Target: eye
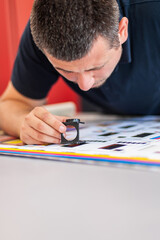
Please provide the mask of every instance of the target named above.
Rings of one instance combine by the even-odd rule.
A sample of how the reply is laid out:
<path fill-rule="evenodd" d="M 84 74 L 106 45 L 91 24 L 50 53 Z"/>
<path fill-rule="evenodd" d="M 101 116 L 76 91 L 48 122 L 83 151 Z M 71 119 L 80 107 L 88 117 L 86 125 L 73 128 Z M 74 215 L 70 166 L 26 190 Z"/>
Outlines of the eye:
<path fill-rule="evenodd" d="M 74 82 L 75 82 L 77 78 L 77 74 L 73 72 L 64 71 L 62 70 L 58 70 L 59 73 L 68 80 Z"/>
<path fill-rule="evenodd" d="M 63 72 L 61 73 L 67 76 L 74 76 L 76 74 L 72 72 L 61 71 Z"/>
<path fill-rule="evenodd" d="M 60 70 L 62 69 L 58 70 L 61 71 L 65 73 L 73 73 L 71 71 L 63 70 L 64 69 Z"/>
<path fill-rule="evenodd" d="M 96 69 L 91 70 L 95 72 L 101 70 L 102 68 L 103 67 Z"/>
<path fill-rule="evenodd" d="M 104 68 L 105 65 L 102 66 L 88 70 L 85 71 L 87 72 L 93 72 L 98 71 Z"/>

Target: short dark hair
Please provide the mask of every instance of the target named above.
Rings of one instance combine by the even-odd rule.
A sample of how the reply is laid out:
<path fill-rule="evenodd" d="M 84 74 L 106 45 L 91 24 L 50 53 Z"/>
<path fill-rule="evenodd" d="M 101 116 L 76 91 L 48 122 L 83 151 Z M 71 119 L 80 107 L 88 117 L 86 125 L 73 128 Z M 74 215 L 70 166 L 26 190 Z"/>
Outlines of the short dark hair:
<path fill-rule="evenodd" d="M 118 30 L 119 32 L 119 8 L 116 0 L 35 0 L 33 6 L 30 19 L 31 30 L 33 38 L 36 44 L 42 51 L 46 50 L 49 54 L 58 59 L 66 61 L 71 61 L 82 58 L 88 53 L 91 48 L 94 41 L 99 36 L 105 37 L 109 42 L 111 48 L 119 46 Z"/>

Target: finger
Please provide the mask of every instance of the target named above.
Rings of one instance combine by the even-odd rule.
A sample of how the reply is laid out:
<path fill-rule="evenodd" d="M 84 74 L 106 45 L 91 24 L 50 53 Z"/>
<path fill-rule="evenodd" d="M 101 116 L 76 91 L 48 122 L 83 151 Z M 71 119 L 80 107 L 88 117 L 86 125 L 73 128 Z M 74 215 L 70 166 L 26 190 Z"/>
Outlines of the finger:
<path fill-rule="evenodd" d="M 36 141 L 40 142 L 41 143 L 58 143 L 56 144 L 60 143 L 60 139 L 57 139 L 59 138 L 49 136 L 38 131 L 37 131 L 34 129 L 28 126 L 27 129 L 27 135 Z"/>
<path fill-rule="evenodd" d="M 34 109 L 34 113 L 36 117 L 37 117 L 50 126 L 58 131 L 58 132 L 63 133 L 66 131 L 66 126 L 60 121 L 62 120 L 60 120 L 49 112 L 44 108 L 41 107 L 41 108 L 38 107 Z M 59 118 L 61 119 L 65 119 L 65 117 L 61 117 L 63 118 Z"/>
<path fill-rule="evenodd" d="M 59 132 L 53 128 L 51 127 L 40 119 L 38 118 L 34 115 L 32 117 L 32 122 L 29 117 L 28 120 L 26 117 L 26 121 L 28 125 L 28 127 L 29 125 L 31 129 L 32 128 L 39 132 L 49 136 L 52 137 L 56 138 L 61 139 L 61 136 Z M 33 135 L 31 134 L 30 134 L 31 136 Z"/>
<path fill-rule="evenodd" d="M 35 145 L 35 144 L 38 145 L 44 145 L 45 143 L 38 141 L 29 136 L 24 136 L 20 138 L 24 144 Z"/>

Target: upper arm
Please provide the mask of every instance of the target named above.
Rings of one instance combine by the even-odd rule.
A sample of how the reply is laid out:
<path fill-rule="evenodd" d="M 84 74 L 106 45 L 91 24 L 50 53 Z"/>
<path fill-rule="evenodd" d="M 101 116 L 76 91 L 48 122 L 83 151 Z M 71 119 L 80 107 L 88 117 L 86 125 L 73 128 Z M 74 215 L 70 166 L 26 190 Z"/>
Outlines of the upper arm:
<path fill-rule="evenodd" d="M 10 82 L 7 87 L 5 91 L 1 97 L 0 99 L 2 103 L 2 101 L 14 100 L 23 102 L 33 107 L 40 106 L 46 103 L 46 98 L 37 100 L 26 97 L 17 91 L 13 85 L 12 82 Z"/>

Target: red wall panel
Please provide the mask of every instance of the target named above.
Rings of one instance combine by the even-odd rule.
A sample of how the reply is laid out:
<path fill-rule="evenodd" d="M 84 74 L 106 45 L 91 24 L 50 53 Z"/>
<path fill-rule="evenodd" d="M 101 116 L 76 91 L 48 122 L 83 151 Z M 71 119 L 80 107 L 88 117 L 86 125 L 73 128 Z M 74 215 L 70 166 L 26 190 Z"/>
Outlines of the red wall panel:
<path fill-rule="evenodd" d="M 10 60 L 9 56 L 10 52 L 8 35 L 7 14 L 8 16 L 7 11 L 5 0 L 1 0 L 0 3 L 0 96 L 6 87 L 10 77 L 11 69 Z"/>
<path fill-rule="evenodd" d="M 34 0 L 24 0 L 26 1 L 18 0 L 14 0 L 16 4 L 17 17 L 18 29 L 18 34 L 19 40 L 21 36 L 29 18 L 31 10 Z"/>
<path fill-rule="evenodd" d="M 4 91 L 10 78 L 11 71 L 16 54 L 20 37 L 24 29 L 30 15 L 31 7 L 32 9 L 33 0 L 24 0 L 26 1 L 18 0 L 0 0 L 0 12 L 1 10 L 0 19 L 0 31 L 2 36 L 0 36 L 1 41 L 0 48 L 0 95 Z M 52 88 L 48 96 L 48 103 L 54 103 L 68 101 L 73 101 L 77 104 L 77 109 L 80 110 L 80 99 L 76 93 L 75 93 L 60 79 L 56 85 Z"/>

